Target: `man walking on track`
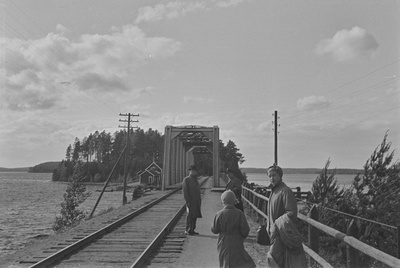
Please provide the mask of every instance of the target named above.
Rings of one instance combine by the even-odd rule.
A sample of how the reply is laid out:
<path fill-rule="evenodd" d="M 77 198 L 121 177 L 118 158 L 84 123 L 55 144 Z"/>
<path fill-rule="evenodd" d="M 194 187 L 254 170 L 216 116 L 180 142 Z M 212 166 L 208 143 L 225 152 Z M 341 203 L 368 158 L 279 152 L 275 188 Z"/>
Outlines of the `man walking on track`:
<path fill-rule="evenodd" d="M 195 165 L 191 165 L 188 170 L 189 170 L 189 175 L 183 179 L 182 186 L 183 195 L 186 203 L 187 212 L 186 223 L 186 229 L 185 234 L 192 235 L 196 235 L 200 233 L 195 232 L 197 218 L 202 218 L 201 209 L 201 199 L 200 186 L 198 180 L 198 170 Z"/>

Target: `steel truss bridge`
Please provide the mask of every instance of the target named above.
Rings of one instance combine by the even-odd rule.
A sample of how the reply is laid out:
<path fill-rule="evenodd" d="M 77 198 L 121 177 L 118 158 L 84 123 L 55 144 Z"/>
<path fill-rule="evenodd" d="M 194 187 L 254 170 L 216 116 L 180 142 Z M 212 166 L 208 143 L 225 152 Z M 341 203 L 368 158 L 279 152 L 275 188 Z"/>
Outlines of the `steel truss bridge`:
<path fill-rule="evenodd" d="M 165 128 L 164 156 L 162 178 L 162 190 L 164 190 L 168 187 L 180 183 L 187 174 L 187 170 L 190 165 L 194 163 L 194 155 L 201 153 L 208 153 L 212 154 L 214 187 L 220 186 L 219 175 L 219 126 L 208 127 L 192 125 L 182 126 L 175 126 L 167 125 Z"/>

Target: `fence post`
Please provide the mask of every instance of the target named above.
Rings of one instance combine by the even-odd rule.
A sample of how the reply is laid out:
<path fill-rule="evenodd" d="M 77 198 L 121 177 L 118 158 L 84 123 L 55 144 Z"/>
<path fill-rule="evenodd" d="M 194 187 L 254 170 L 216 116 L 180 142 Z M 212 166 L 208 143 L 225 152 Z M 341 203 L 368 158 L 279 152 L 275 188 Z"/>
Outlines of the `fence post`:
<path fill-rule="evenodd" d="M 400 260 L 400 225 L 398 225 L 397 228 L 397 258 L 399 258 Z"/>
<path fill-rule="evenodd" d="M 319 233 L 318 229 L 309 224 L 308 227 L 308 240 L 310 244 L 310 248 L 315 252 L 318 253 L 319 251 Z M 320 220 L 319 219 L 318 211 L 316 205 L 313 205 L 308 214 L 308 217 L 316 221 Z"/>
<path fill-rule="evenodd" d="M 253 192 L 252 200 L 252 204 L 255 205 L 256 201 L 256 197 L 257 199 L 256 194 L 255 196 Z M 257 211 L 253 209 L 253 211 L 257 217 L 258 213 L 256 212 Z M 252 214 L 253 216 L 253 213 Z"/>
<path fill-rule="evenodd" d="M 346 250 L 347 268 L 358 268 L 359 266 L 359 251 L 349 245 L 346 245 Z M 354 219 L 352 219 L 347 229 L 347 234 L 357 239 L 359 238 L 359 230 L 357 225 Z"/>

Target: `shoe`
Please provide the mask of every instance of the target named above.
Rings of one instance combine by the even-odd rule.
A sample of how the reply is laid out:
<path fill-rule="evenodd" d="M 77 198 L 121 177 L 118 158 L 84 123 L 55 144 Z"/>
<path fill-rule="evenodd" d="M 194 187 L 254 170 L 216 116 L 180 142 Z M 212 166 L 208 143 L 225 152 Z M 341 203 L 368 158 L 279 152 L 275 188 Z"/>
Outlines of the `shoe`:
<path fill-rule="evenodd" d="M 184 234 L 187 235 L 193 236 L 195 234 L 193 232 L 189 232 L 185 231 Z"/>
<path fill-rule="evenodd" d="M 199 233 L 194 231 L 191 233 L 194 235 L 199 235 Z"/>

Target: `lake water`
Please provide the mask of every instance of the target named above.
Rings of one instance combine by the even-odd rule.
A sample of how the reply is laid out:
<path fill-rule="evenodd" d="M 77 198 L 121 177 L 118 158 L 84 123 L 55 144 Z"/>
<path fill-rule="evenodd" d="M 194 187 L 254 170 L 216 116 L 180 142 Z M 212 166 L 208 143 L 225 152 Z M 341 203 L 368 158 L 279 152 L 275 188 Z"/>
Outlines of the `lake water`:
<path fill-rule="evenodd" d="M 36 236 L 53 234 L 52 227 L 56 216 L 60 215 L 61 205 L 67 184 L 59 182 L 52 182 L 51 179 L 52 174 L 44 173 L 8 172 L 0 172 L 0 258 L 5 255 L 13 253 L 24 245 L 28 241 Z M 94 215 L 111 207 L 118 208 L 122 203 L 122 192 L 105 192 L 96 209 Z M 78 208 L 90 214 L 100 194 L 96 189 L 102 189 L 102 185 L 88 185 L 86 189 L 93 194 Z"/>
<path fill-rule="evenodd" d="M 311 191 L 312 185 L 315 180 L 318 176 L 318 174 L 283 174 L 283 180 L 289 187 L 293 188 L 297 187 L 301 187 L 301 191 Z M 267 178 L 267 173 L 246 173 L 247 177 L 249 183 L 255 183 L 255 184 L 268 186 L 270 183 L 268 176 Z M 338 174 L 334 177 L 336 177 L 338 184 L 339 184 L 345 187 L 349 187 L 353 180 L 356 175 L 354 174 Z"/>

